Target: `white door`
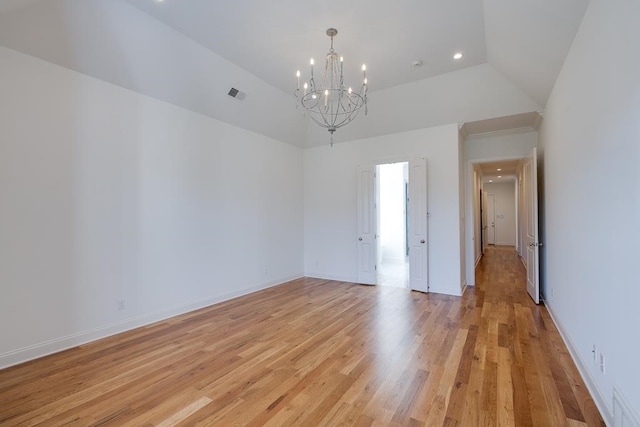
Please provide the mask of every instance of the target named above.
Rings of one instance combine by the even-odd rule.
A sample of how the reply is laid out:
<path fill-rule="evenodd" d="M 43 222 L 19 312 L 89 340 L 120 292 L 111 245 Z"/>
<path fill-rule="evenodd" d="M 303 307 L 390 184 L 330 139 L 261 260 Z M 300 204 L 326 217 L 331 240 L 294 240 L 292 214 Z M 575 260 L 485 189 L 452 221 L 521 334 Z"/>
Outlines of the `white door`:
<path fill-rule="evenodd" d="M 409 161 L 409 200 L 408 204 L 409 212 L 409 225 L 408 229 L 409 241 L 409 267 L 410 277 L 409 284 L 411 289 L 424 292 L 428 292 L 428 233 L 427 190 L 427 171 L 425 158 L 422 158 Z"/>
<path fill-rule="evenodd" d="M 487 244 L 495 245 L 495 194 L 488 193 L 486 198 L 487 224 Z"/>
<path fill-rule="evenodd" d="M 487 240 L 488 234 L 487 230 L 488 230 L 487 220 L 486 197 L 486 191 L 484 194 L 481 189 L 481 197 L 480 195 L 481 203 L 481 226 L 482 224 L 481 231 L 482 235 L 481 239 L 482 245 L 481 249 L 483 255 L 488 245 Z"/>
<path fill-rule="evenodd" d="M 538 211 L 537 188 L 537 155 L 536 150 L 535 147 L 526 159 L 523 167 L 524 171 L 525 204 L 526 206 L 525 212 L 526 218 L 525 230 L 527 282 L 527 291 L 537 305 L 539 302 L 539 248 L 540 244 L 538 240 Z"/>
<path fill-rule="evenodd" d="M 358 166 L 357 175 L 357 196 L 358 234 L 357 238 L 358 274 L 358 282 L 364 284 L 376 284 L 376 230 L 375 179 L 375 166 Z"/>

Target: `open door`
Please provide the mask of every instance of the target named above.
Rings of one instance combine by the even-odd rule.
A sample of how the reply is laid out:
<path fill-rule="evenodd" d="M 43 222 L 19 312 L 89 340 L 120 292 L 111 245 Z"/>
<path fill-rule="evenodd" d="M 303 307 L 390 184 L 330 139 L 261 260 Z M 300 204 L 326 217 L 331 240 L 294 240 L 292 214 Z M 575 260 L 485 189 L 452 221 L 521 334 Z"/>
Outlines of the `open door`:
<path fill-rule="evenodd" d="M 496 232 L 495 223 L 496 217 L 495 208 L 496 204 L 495 202 L 496 198 L 494 193 L 486 193 L 486 222 L 487 230 L 486 241 L 487 245 L 496 245 Z"/>
<path fill-rule="evenodd" d="M 424 292 L 428 292 L 428 235 L 427 188 L 427 170 L 425 157 L 409 161 L 409 180 L 408 184 L 409 190 L 408 210 L 409 224 L 408 230 L 409 240 L 409 270 L 410 274 L 409 285 L 412 290 Z"/>
<path fill-rule="evenodd" d="M 538 210 L 537 187 L 537 153 L 535 147 L 525 160 L 523 167 L 525 207 L 526 220 L 525 229 L 525 243 L 527 278 L 527 291 L 536 304 L 539 304 L 539 249 L 540 243 L 538 240 Z"/>
<path fill-rule="evenodd" d="M 371 166 L 358 166 L 357 175 L 357 183 L 358 187 L 357 191 L 358 239 L 357 248 L 358 266 L 358 282 L 364 284 L 376 284 L 376 221 L 375 199 L 376 195 L 375 188 L 375 166 Z"/>

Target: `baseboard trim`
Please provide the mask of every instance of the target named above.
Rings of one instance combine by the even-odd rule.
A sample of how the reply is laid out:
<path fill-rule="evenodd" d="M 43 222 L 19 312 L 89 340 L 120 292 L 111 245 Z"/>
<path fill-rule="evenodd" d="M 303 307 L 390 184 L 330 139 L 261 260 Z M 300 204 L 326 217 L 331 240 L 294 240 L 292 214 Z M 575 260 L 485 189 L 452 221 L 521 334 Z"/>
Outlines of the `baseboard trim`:
<path fill-rule="evenodd" d="M 464 281 L 461 286 L 461 296 L 464 295 L 465 292 L 469 286 L 466 281 Z"/>
<path fill-rule="evenodd" d="M 81 345 L 144 326 L 232 299 L 304 277 L 303 275 L 294 275 L 266 282 L 246 288 L 242 290 L 205 298 L 156 312 L 139 315 L 96 328 L 68 335 L 0 354 L 0 369 L 2 369 L 66 350 Z"/>
<path fill-rule="evenodd" d="M 431 293 L 435 293 L 448 295 L 455 296 L 462 296 L 462 289 L 458 288 L 457 292 L 450 289 L 446 287 L 435 285 L 429 284 L 428 292 Z"/>
<path fill-rule="evenodd" d="M 629 427 L 640 427 L 640 416 L 635 412 L 630 403 L 622 394 L 616 384 L 613 385 L 613 408 L 614 426 Z"/>
<path fill-rule="evenodd" d="M 605 422 L 609 426 L 614 426 L 614 418 L 606 399 L 599 389 L 588 370 L 583 363 L 578 354 L 576 348 L 553 312 L 553 310 L 549 304 L 543 300 L 552 320 L 559 332 L 561 337 L 567 348 L 586 386 Z"/>
<path fill-rule="evenodd" d="M 337 281 L 341 282 L 358 283 L 357 277 L 345 276 L 330 274 L 314 272 L 309 272 L 305 274 L 305 277 L 315 278 L 317 279 Z"/>

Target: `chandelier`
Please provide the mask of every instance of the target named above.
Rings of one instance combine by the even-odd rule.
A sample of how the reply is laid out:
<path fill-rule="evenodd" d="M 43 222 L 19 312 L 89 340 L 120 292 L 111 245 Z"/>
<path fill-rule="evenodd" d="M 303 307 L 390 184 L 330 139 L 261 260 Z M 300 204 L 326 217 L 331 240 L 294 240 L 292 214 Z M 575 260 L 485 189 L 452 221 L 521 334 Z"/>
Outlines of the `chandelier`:
<path fill-rule="evenodd" d="M 337 29 L 330 28 L 325 32 L 331 39 L 331 47 L 326 56 L 325 66 L 320 84 L 316 83 L 314 76 L 314 59 L 310 59 L 310 80 L 304 82 L 301 90 L 300 80 L 301 74 L 299 69 L 296 74 L 297 80 L 297 87 L 295 92 L 297 101 L 302 108 L 304 112 L 308 112 L 312 120 L 320 126 L 326 128 L 331 135 L 331 146 L 333 146 L 333 133 L 339 128 L 351 122 L 358 114 L 361 108 L 364 107 L 365 115 L 367 114 L 367 88 L 366 65 L 362 66 L 363 79 L 362 84 L 358 93 L 354 92 L 351 87 L 345 85 L 343 75 L 343 58 L 334 51 L 333 44 L 333 39 L 337 34 Z"/>

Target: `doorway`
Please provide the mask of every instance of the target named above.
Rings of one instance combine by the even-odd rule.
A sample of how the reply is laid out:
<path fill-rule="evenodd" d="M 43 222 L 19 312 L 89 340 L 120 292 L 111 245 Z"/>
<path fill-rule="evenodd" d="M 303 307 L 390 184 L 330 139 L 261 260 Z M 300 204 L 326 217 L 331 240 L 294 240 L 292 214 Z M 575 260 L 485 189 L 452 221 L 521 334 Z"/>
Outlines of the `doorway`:
<path fill-rule="evenodd" d="M 396 258 L 406 259 L 406 247 L 408 246 L 408 261 L 403 266 L 408 269 L 408 287 L 416 291 L 429 292 L 428 244 L 427 177 L 427 165 L 425 157 L 414 157 L 406 161 L 398 161 L 357 166 L 357 200 L 358 232 L 357 239 L 358 283 L 367 284 L 378 284 L 378 265 L 386 255 L 379 247 L 380 221 L 380 183 L 378 177 L 379 165 L 403 163 L 408 166 L 402 166 L 402 175 L 396 174 L 393 181 L 401 185 L 394 185 L 393 194 L 401 200 L 400 218 L 396 212 L 395 228 L 400 230 L 400 236 L 396 235 L 391 238 L 402 243 L 396 247 L 402 248 L 404 256 Z M 405 280 L 399 286 L 407 287 Z"/>
<path fill-rule="evenodd" d="M 376 284 L 404 288 L 409 286 L 408 207 L 408 161 L 399 163 L 383 164 L 376 166 L 377 188 L 376 199 L 378 203 L 378 212 L 377 266 Z"/>
<path fill-rule="evenodd" d="M 466 242 L 466 251 L 473 256 L 467 263 L 467 277 L 472 277 L 475 284 L 475 268 L 487 246 L 501 245 L 514 247 L 521 258 L 527 270 L 527 290 L 535 302 L 539 303 L 539 248 L 542 244 L 538 241 L 537 196 L 537 153 L 534 147 L 528 156 L 516 158 L 499 158 L 468 161 L 467 188 L 473 191 L 467 192 L 470 219 L 467 222 L 467 228 L 473 232 L 471 239 Z M 473 194 L 478 194 L 479 203 L 474 203 Z M 480 242 L 480 251 L 477 251 L 476 242 Z"/>

